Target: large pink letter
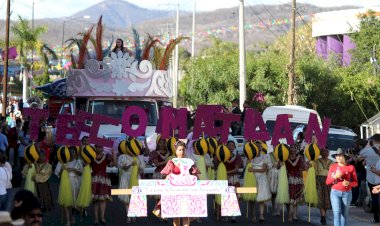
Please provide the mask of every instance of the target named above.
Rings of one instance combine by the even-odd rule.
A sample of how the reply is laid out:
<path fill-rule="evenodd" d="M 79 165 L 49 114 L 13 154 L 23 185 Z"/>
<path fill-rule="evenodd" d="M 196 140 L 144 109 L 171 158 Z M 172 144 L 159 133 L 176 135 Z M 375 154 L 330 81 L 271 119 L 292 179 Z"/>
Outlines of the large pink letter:
<path fill-rule="evenodd" d="M 94 114 L 93 117 L 93 121 L 90 132 L 89 141 L 91 143 L 99 145 L 104 147 L 108 147 L 112 148 L 113 146 L 113 142 L 115 141 L 104 139 L 105 138 L 100 138 L 97 136 L 99 131 L 99 128 L 101 124 L 108 124 L 118 126 L 119 124 L 119 120 L 108 116 L 96 114 Z"/>
<path fill-rule="evenodd" d="M 91 126 L 86 124 L 86 121 L 90 121 L 92 125 L 93 121 L 93 114 L 86 112 L 82 111 L 78 111 L 77 115 L 80 119 L 78 126 L 79 129 L 80 127 L 80 132 L 84 132 L 89 134 L 91 130 Z"/>
<path fill-rule="evenodd" d="M 216 113 L 215 118 L 222 121 L 222 127 L 220 139 L 220 143 L 225 144 L 226 144 L 228 140 L 229 130 L 232 122 L 237 122 L 241 120 L 241 116 L 239 114 L 225 113 Z"/>
<path fill-rule="evenodd" d="M 161 123 L 161 133 L 162 139 L 165 139 L 171 136 L 173 136 L 174 131 L 178 128 L 178 138 L 181 139 L 185 139 L 187 136 L 187 116 L 188 112 L 186 108 L 174 109 L 176 108 L 167 107 L 163 107 L 160 115 Z"/>
<path fill-rule="evenodd" d="M 77 128 L 80 123 L 81 118 L 76 116 L 77 115 L 58 115 L 57 120 L 56 142 L 57 144 L 73 146 L 80 146 L 81 144 L 79 137 L 81 131 Z M 71 136 L 71 139 L 67 138 Z"/>
<path fill-rule="evenodd" d="M 138 106 L 130 106 L 123 112 L 122 119 L 122 131 L 128 135 L 129 136 L 133 137 L 144 136 L 148 122 L 148 120 L 147 115 L 144 109 Z M 137 128 L 136 129 L 132 129 L 132 125 L 133 123 L 131 121 L 133 116 L 134 116 L 137 115 L 138 117 L 139 124 Z"/>
<path fill-rule="evenodd" d="M 305 136 L 305 140 L 307 143 L 311 143 L 313 134 L 315 134 L 317 141 L 318 146 L 321 148 L 325 148 L 326 146 L 329 129 L 331 123 L 331 119 L 325 117 L 323 120 L 323 124 L 322 131 L 320 128 L 317 115 L 313 113 L 310 113 L 307 127 Z"/>
<path fill-rule="evenodd" d="M 247 108 L 245 113 L 244 126 L 244 138 L 249 141 L 250 140 L 258 140 L 265 141 L 270 140 L 270 136 L 269 132 L 268 132 L 261 114 L 253 109 L 249 108 Z"/>
<path fill-rule="evenodd" d="M 35 140 L 35 142 L 38 138 L 40 123 L 41 119 L 45 119 L 49 117 L 49 110 L 45 109 L 40 109 L 24 108 L 22 112 L 24 119 L 30 116 L 30 121 L 29 125 L 30 131 L 30 136 L 31 140 Z"/>
<path fill-rule="evenodd" d="M 288 145 L 293 144 L 294 144 L 294 140 L 293 139 L 291 126 L 287 114 L 279 114 L 277 116 L 271 143 L 274 148 L 278 143 L 279 145 L 279 139 L 286 138 L 287 142 Z"/>
<path fill-rule="evenodd" d="M 215 124 L 215 114 L 218 113 L 222 113 L 224 108 L 220 105 L 199 105 L 196 111 L 195 120 L 194 122 L 193 139 L 196 139 L 205 133 L 206 135 L 214 137 L 219 133 L 216 129 Z"/>

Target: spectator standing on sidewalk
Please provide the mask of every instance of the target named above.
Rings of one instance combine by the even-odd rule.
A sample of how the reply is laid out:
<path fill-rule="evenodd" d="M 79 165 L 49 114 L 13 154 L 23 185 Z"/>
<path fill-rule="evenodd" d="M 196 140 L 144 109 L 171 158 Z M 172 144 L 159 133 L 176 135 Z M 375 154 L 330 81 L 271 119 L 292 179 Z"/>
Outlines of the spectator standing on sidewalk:
<path fill-rule="evenodd" d="M 328 175 L 326 181 L 326 185 L 332 185 L 330 196 L 330 198 L 334 216 L 334 226 L 346 226 L 348 221 L 348 213 L 349 207 L 352 199 L 352 195 L 351 188 L 357 186 L 357 177 L 355 169 L 353 165 L 347 165 L 346 159 L 349 157 L 346 154 L 342 149 L 338 148 L 337 152 L 332 157 L 336 159 L 337 163 L 332 164 L 329 170 Z"/>
<path fill-rule="evenodd" d="M 364 160 L 365 164 L 366 172 L 366 179 L 368 183 L 370 190 L 374 190 L 372 189 L 377 185 L 375 181 L 375 175 L 371 170 L 372 167 L 376 167 L 376 164 L 380 159 L 379 149 L 380 145 L 380 134 L 376 134 L 372 136 L 373 146 L 368 146 L 360 151 L 359 156 L 361 157 L 360 160 Z M 378 196 L 379 195 L 371 193 L 372 203 L 373 218 L 372 222 L 375 223 L 380 223 L 379 214 L 379 201 Z"/>

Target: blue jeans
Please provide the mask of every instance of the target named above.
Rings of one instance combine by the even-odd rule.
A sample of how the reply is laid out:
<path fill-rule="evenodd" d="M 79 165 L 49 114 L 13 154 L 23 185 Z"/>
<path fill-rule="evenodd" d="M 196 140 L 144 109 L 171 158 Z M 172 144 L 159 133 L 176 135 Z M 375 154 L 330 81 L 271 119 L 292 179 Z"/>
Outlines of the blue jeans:
<path fill-rule="evenodd" d="M 333 189 L 331 189 L 331 192 L 330 197 L 334 218 L 334 226 L 345 226 L 347 225 L 348 217 L 348 210 L 352 199 L 352 195 L 351 191 L 345 192 Z"/>

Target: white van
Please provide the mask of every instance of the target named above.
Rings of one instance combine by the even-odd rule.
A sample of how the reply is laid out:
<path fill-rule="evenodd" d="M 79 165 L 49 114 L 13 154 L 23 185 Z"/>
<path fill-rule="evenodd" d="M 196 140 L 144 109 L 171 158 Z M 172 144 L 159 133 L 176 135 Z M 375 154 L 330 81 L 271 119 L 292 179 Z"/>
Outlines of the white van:
<path fill-rule="evenodd" d="M 262 115 L 264 121 L 266 125 L 268 131 L 272 136 L 272 134 L 274 130 L 274 126 L 276 121 L 277 115 L 282 114 L 287 114 L 291 125 L 292 131 L 298 126 L 301 125 L 307 125 L 308 123 L 310 113 L 313 113 L 317 115 L 319 124 L 321 125 L 321 120 L 319 115 L 317 111 L 315 110 L 309 109 L 302 106 L 292 105 L 287 105 L 283 106 L 275 106 L 267 107 L 264 111 Z"/>
<path fill-rule="evenodd" d="M 330 127 L 328 135 L 327 146 L 330 150 L 330 154 L 329 159 L 335 161 L 335 158 L 330 157 L 336 153 L 337 149 L 340 148 L 345 151 L 346 151 L 351 148 L 355 148 L 355 142 L 357 138 L 357 134 L 350 130 L 351 129 L 344 128 L 340 128 Z"/>

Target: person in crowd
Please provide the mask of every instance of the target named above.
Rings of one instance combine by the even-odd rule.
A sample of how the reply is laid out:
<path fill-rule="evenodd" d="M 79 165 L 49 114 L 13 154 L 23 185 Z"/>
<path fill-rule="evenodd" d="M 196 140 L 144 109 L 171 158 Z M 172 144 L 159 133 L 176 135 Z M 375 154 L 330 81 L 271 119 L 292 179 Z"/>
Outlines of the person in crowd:
<path fill-rule="evenodd" d="M 241 135 L 241 122 L 232 122 L 231 125 L 231 133 L 233 136 L 237 135 Z M 241 109 L 239 107 L 239 100 L 237 99 L 235 99 L 231 101 L 232 106 L 231 113 L 236 114 L 237 114 L 241 115 L 242 113 Z"/>
<path fill-rule="evenodd" d="M 6 114 L 9 115 L 9 114 L 14 112 L 14 107 L 11 101 L 9 101 L 9 103 L 7 107 L 6 108 Z"/>
<path fill-rule="evenodd" d="M 298 214 L 298 205 L 303 203 L 304 199 L 303 193 L 304 191 L 304 187 L 303 176 L 302 171 L 308 170 L 308 165 L 305 159 L 302 155 L 297 155 L 297 144 L 291 144 L 290 147 L 289 157 L 287 161 L 285 161 L 285 166 L 286 166 L 289 185 L 289 192 L 290 202 L 287 206 L 288 212 L 288 222 L 298 221 L 297 212 Z M 276 167 L 279 168 L 281 167 Z"/>
<path fill-rule="evenodd" d="M 75 224 L 75 216 L 77 212 L 76 200 L 79 193 L 81 180 L 81 175 L 83 170 L 83 166 L 82 162 L 79 158 L 78 160 L 78 155 L 77 151 L 75 147 L 69 147 L 70 153 L 70 161 L 65 164 L 65 166 L 61 165 L 63 164 L 59 162 L 55 170 L 55 173 L 59 178 L 62 172 L 64 166 L 69 174 L 70 183 L 72 192 L 74 206 L 72 206 L 71 210 L 71 214 L 69 208 L 65 208 L 66 217 L 67 223 L 67 225 L 74 224 Z"/>
<path fill-rule="evenodd" d="M 352 191 L 353 196 L 351 204 L 357 206 L 361 206 L 364 194 L 366 183 L 365 184 L 366 176 L 366 170 L 364 166 L 364 161 L 359 155 L 360 150 L 362 150 L 368 144 L 367 140 L 361 139 L 360 139 L 355 142 L 355 149 L 353 159 L 353 164 L 354 164 L 358 179 L 358 186 L 353 188 Z"/>
<path fill-rule="evenodd" d="M 30 135 L 29 121 L 25 121 L 21 130 L 18 135 L 18 139 L 20 143 L 18 149 L 19 162 L 20 162 L 19 168 L 22 169 L 24 168 L 25 163 L 24 154 L 24 150 L 27 146 L 31 144 Z"/>
<path fill-rule="evenodd" d="M 6 120 L 6 117 L 1 116 L 1 133 L 5 135 L 6 136 L 8 135 L 9 127 Z"/>
<path fill-rule="evenodd" d="M 39 201 L 37 197 L 31 192 L 26 190 L 21 190 L 15 194 L 14 201 L 14 208 L 12 209 L 11 216 L 13 220 L 23 219 L 25 223 L 24 226 L 42 226 L 43 214 L 41 210 Z"/>
<path fill-rule="evenodd" d="M 106 209 L 106 205 L 107 201 L 112 201 L 111 194 L 111 181 L 106 171 L 106 167 L 109 165 L 113 165 L 113 156 L 105 154 L 103 146 L 95 145 L 96 151 L 96 156 L 95 161 L 91 162 L 92 172 L 92 188 L 94 208 L 94 215 L 95 217 L 94 224 L 99 224 L 99 207 L 101 215 L 100 221 L 103 225 L 107 223 L 105 216 Z"/>
<path fill-rule="evenodd" d="M 16 126 L 10 129 L 8 133 L 8 143 L 9 145 L 7 149 L 7 155 L 10 161 L 13 165 L 13 167 L 17 167 L 18 159 L 18 135 L 21 130 L 22 126 L 22 120 L 20 119 L 16 119 Z M 11 157 L 11 156 L 13 156 L 12 160 Z"/>
<path fill-rule="evenodd" d="M 380 160 L 380 155 L 379 151 L 380 143 L 380 134 L 376 134 L 372 136 L 372 146 L 368 146 L 360 151 L 359 154 L 359 161 L 364 161 L 365 163 L 366 175 L 366 179 L 370 190 L 373 190 L 374 186 L 376 186 L 375 178 L 375 174 L 371 171 L 371 168 L 375 167 L 377 162 Z M 373 220 L 371 221 L 374 223 L 380 223 L 379 210 L 378 195 L 376 194 L 371 193 L 372 203 Z"/>
<path fill-rule="evenodd" d="M 256 180 L 257 191 L 256 202 L 259 203 L 259 223 L 264 222 L 264 218 L 265 202 L 271 199 L 272 198 L 272 194 L 270 190 L 269 183 L 267 176 L 267 173 L 268 167 L 271 163 L 270 164 L 270 159 L 268 159 L 266 155 L 263 155 L 261 143 L 257 143 L 259 147 L 258 156 L 254 158 L 251 162 L 252 162 L 252 166 L 249 170 L 249 172 L 254 172 Z M 254 218 L 253 221 L 257 221 Z"/>
<path fill-rule="evenodd" d="M 145 167 L 145 162 L 140 160 L 138 157 L 136 162 L 134 159 L 131 155 L 127 154 L 121 154 L 118 159 L 118 165 L 120 178 L 119 187 L 121 189 L 126 189 L 131 188 L 131 180 L 133 180 L 132 176 L 136 176 L 136 181 L 141 178 L 139 173 L 137 172 L 143 170 Z M 126 212 L 127 216 L 128 216 L 129 199 L 130 199 L 128 195 L 119 195 L 119 199 L 125 204 Z M 125 222 L 128 224 L 135 221 L 136 218 L 131 218 L 127 217 L 127 221 Z M 138 174 L 134 175 L 133 174 L 133 167 L 136 166 L 137 164 L 138 169 L 136 173 Z"/>
<path fill-rule="evenodd" d="M 6 163 L 6 156 L 4 153 L 0 153 L 0 211 L 2 211 L 6 210 L 7 206 L 7 190 L 9 187 L 10 182 L 12 178 L 12 171 Z"/>
<path fill-rule="evenodd" d="M 42 131 L 38 134 L 38 139 L 36 145 L 40 150 L 44 152 L 46 156 L 45 160 L 48 162 L 49 162 L 51 152 L 51 148 L 50 144 L 47 139 L 47 136 L 46 132 Z"/>
<path fill-rule="evenodd" d="M 116 41 L 116 46 L 112 49 L 112 53 L 113 52 L 117 54 L 120 50 L 123 54 L 127 53 L 130 55 L 128 56 L 133 56 L 133 52 L 126 47 L 125 48 L 124 43 L 122 39 L 118 38 Z"/>
<path fill-rule="evenodd" d="M 166 147 L 166 143 L 164 139 L 158 139 L 157 143 L 156 150 L 150 153 L 149 156 L 150 162 L 152 162 L 156 168 L 153 174 L 153 179 L 163 179 L 162 176 L 161 171 L 165 166 L 167 164 L 168 158 L 170 155 L 169 151 L 167 151 Z"/>
<path fill-rule="evenodd" d="M 39 199 L 41 207 L 42 212 L 46 212 L 51 211 L 54 209 L 54 205 L 51 193 L 50 186 L 48 181 L 51 176 L 52 172 L 52 167 L 46 160 L 46 155 L 43 151 L 39 151 L 39 159 L 37 160 L 36 167 L 36 171 L 35 180 L 36 186 L 37 196 Z"/>
<path fill-rule="evenodd" d="M 7 211 L 0 211 L 0 226 L 23 226 L 25 222 L 24 221 L 23 219 L 19 219 L 14 221 L 15 220 L 12 220 L 10 213 Z"/>
<path fill-rule="evenodd" d="M 10 129 L 11 128 L 12 128 L 16 126 L 16 120 L 15 116 L 13 112 L 11 112 L 6 119 L 7 123 Z"/>
<path fill-rule="evenodd" d="M 181 172 L 179 167 L 175 165 L 173 161 L 169 160 L 161 172 L 164 178 L 171 174 L 179 175 Z M 177 141 L 174 146 L 175 148 L 175 153 L 177 158 L 186 158 L 186 145 L 185 143 L 181 141 Z M 173 225 L 176 226 L 180 226 L 180 224 L 182 219 L 182 225 L 185 226 L 189 226 L 190 224 L 190 219 L 188 218 L 174 218 L 173 221 Z M 189 170 L 190 174 L 193 175 L 197 175 L 201 172 L 197 169 L 195 165 L 193 165 Z"/>
<path fill-rule="evenodd" d="M 355 169 L 353 165 L 347 165 L 346 159 L 349 158 L 343 150 L 339 148 L 333 156 L 337 162 L 331 165 L 329 169 L 328 175 L 326 179 L 326 185 L 332 185 L 331 190 L 330 197 L 334 218 L 334 226 L 346 226 L 348 222 L 348 212 L 352 197 L 351 191 L 352 187 L 356 187 L 358 183 Z"/>
<path fill-rule="evenodd" d="M 327 147 L 321 149 L 321 158 L 318 159 L 314 161 L 314 165 L 315 169 L 317 186 L 318 198 L 318 208 L 320 209 L 320 213 L 321 217 L 320 222 L 323 226 L 327 224 L 326 217 L 326 211 L 331 208 L 330 196 L 331 188 L 330 186 L 326 185 L 326 181 L 329 169 L 333 163 L 328 157 L 329 157 L 329 150 Z"/>
<path fill-rule="evenodd" d="M 0 151 L 5 153 L 8 147 L 8 139 L 4 134 L 0 133 Z"/>

